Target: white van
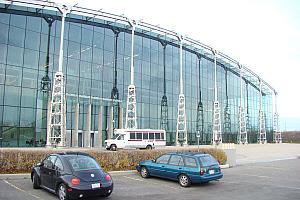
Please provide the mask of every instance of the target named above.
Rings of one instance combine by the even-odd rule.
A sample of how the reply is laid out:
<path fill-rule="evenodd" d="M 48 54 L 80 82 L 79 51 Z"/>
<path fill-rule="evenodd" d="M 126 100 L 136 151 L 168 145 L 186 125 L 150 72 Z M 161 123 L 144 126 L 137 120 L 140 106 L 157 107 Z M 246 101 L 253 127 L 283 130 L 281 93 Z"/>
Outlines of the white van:
<path fill-rule="evenodd" d="M 115 129 L 113 139 L 105 140 L 105 145 L 107 150 L 111 150 L 116 151 L 119 147 L 120 149 L 127 148 L 142 148 L 151 149 L 157 147 L 161 147 L 166 146 L 166 134 L 165 130 L 143 129 Z"/>

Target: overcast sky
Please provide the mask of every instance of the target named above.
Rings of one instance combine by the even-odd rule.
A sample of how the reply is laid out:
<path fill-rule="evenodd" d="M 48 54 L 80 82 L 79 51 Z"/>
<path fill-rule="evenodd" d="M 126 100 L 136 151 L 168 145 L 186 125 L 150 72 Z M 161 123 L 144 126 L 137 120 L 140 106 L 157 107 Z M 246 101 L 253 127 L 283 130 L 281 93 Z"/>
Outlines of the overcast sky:
<path fill-rule="evenodd" d="M 147 1 L 137 0 L 54 0 L 57 2 L 64 2 L 68 4 L 72 4 L 79 3 L 79 6 L 97 9 L 101 8 L 105 11 L 124 15 L 137 20 L 142 19 L 147 22 L 181 33 L 189 36 L 215 48 L 230 56 L 249 68 L 260 76 L 278 91 L 278 111 L 281 118 L 281 128 L 291 130 L 295 129 L 300 130 L 300 16 L 300 1 L 296 0 L 195 0 L 186 0 L 182 1 L 168 0 L 149 0 Z"/>

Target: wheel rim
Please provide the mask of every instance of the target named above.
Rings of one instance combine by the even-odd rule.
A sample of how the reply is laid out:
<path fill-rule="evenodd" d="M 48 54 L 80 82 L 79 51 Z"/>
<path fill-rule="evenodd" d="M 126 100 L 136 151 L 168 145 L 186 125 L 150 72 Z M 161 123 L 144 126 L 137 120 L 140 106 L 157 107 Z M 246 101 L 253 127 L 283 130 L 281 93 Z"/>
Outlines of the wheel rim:
<path fill-rule="evenodd" d="M 59 188 L 59 199 L 61 200 L 65 200 L 66 195 L 66 191 L 64 186 L 62 184 Z"/>
<path fill-rule="evenodd" d="M 141 171 L 141 173 L 142 177 L 146 177 L 147 175 L 147 169 L 146 168 L 142 168 Z"/>
<path fill-rule="evenodd" d="M 183 174 L 180 178 L 180 181 L 181 185 L 186 186 L 188 183 L 188 177 L 184 175 Z"/>

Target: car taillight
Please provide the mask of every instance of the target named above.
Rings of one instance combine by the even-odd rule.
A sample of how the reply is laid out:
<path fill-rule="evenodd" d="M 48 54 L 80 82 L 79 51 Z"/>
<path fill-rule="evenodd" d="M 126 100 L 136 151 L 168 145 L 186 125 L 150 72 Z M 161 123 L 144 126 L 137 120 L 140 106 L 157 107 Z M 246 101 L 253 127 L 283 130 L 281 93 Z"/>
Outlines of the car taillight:
<path fill-rule="evenodd" d="M 76 185 L 80 184 L 80 180 L 76 178 L 73 178 L 71 181 L 72 185 Z"/>
<path fill-rule="evenodd" d="M 111 180 L 111 176 L 107 174 L 105 177 L 106 182 L 107 181 L 110 181 Z"/>
<path fill-rule="evenodd" d="M 205 169 L 202 169 L 201 167 L 200 171 L 200 175 L 203 175 L 205 173 Z"/>

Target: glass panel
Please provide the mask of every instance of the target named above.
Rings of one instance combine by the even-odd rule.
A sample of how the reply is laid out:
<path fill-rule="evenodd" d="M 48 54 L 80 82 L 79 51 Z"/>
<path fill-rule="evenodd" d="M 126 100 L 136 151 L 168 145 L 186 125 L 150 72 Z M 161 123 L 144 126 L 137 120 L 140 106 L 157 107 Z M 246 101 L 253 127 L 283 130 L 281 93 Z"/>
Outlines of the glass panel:
<path fill-rule="evenodd" d="M 22 91 L 22 99 L 21 103 L 22 107 L 34 107 L 32 108 L 36 107 L 36 89 L 23 88 Z"/>
<path fill-rule="evenodd" d="M 3 125 L 6 126 L 19 126 L 19 107 L 4 106 L 3 119 Z M 13 113 L 15 114 L 12 114 Z"/>
<path fill-rule="evenodd" d="M 0 85 L 0 105 L 3 105 L 4 101 L 3 103 L 4 97 L 3 99 L 4 95 L 4 85 Z M 2 115 L 2 111 L 1 109 L 0 116 L 1 118 Z M 1 119 L 0 122 L 1 124 Z"/>
<path fill-rule="evenodd" d="M 14 46 L 23 47 L 24 45 L 25 32 L 24 29 L 16 28 L 18 27 L 12 27 L 11 25 L 9 32 L 9 44 Z"/>
<path fill-rule="evenodd" d="M 32 30 L 38 32 L 42 31 L 41 30 L 41 20 L 44 20 L 39 17 L 31 17 L 27 16 L 27 28 L 28 30 Z"/>
<path fill-rule="evenodd" d="M 8 47 L 7 64 L 12 65 L 22 66 L 23 64 L 23 50 L 25 49 L 21 48 L 12 46 L 8 46 Z"/>
<path fill-rule="evenodd" d="M 19 128 L 15 127 L 17 126 L 13 126 L 11 127 L 3 127 L 2 138 L 3 138 L 2 142 L 2 146 L 5 147 L 14 147 L 18 146 L 18 141 L 17 137 L 18 139 Z"/>
<path fill-rule="evenodd" d="M 39 53 L 38 51 L 28 50 L 30 49 L 25 49 L 24 58 L 24 65 L 25 67 L 37 69 L 38 67 L 38 63 Z"/>
<path fill-rule="evenodd" d="M 35 109 L 29 108 L 21 108 L 20 121 L 20 126 L 23 127 L 34 127 L 35 125 Z"/>
<path fill-rule="evenodd" d="M 25 47 L 26 48 L 35 50 L 39 50 L 40 40 L 40 34 L 32 31 L 26 31 Z"/>
<path fill-rule="evenodd" d="M 22 87 L 37 88 L 37 81 L 38 71 L 36 70 L 23 68 L 23 76 Z"/>
<path fill-rule="evenodd" d="M 0 22 L 5 24 L 9 24 L 9 22 L 10 14 L 2 13 L 0 13 Z"/>
<path fill-rule="evenodd" d="M 31 128 L 20 128 L 19 142 L 19 146 L 27 147 L 31 147 L 35 146 L 36 142 L 34 141 L 34 137 L 35 131 L 34 127 L 29 127 Z"/>
<path fill-rule="evenodd" d="M 6 86 L 5 88 L 4 103 L 5 105 L 18 106 L 20 105 L 20 94 L 21 88 L 19 87 L 10 86 Z"/>
<path fill-rule="evenodd" d="M 21 85 L 22 69 L 22 68 L 11 66 L 8 65 L 6 68 L 6 79 L 5 81 L 6 85 L 20 86 Z"/>
<path fill-rule="evenodd" d="M 5 65 L 0 63 L 0 84 L 4 84 L 5 80 Z"/>
<path fill-rule="evenodd" d="M 11 15 L 10 21 L 10 25 L 22 28 L 25 28 L 26 22 L 26 18 L 24 16 L 20 15 Z"/>
<path fill-rule="evenodd" d="M 0 45 L 0 65 L 2 63 L 6 63 L 7 55 L 6 57 L 7 53 L 7 45 L 1 44 Z"/>
<path fill-rule="evenodd" d="M 8 28 L 9 26 L 5 24 L 0 23 L 0 43 L 2 43 L 7 44 L 8 38 Z"/>

